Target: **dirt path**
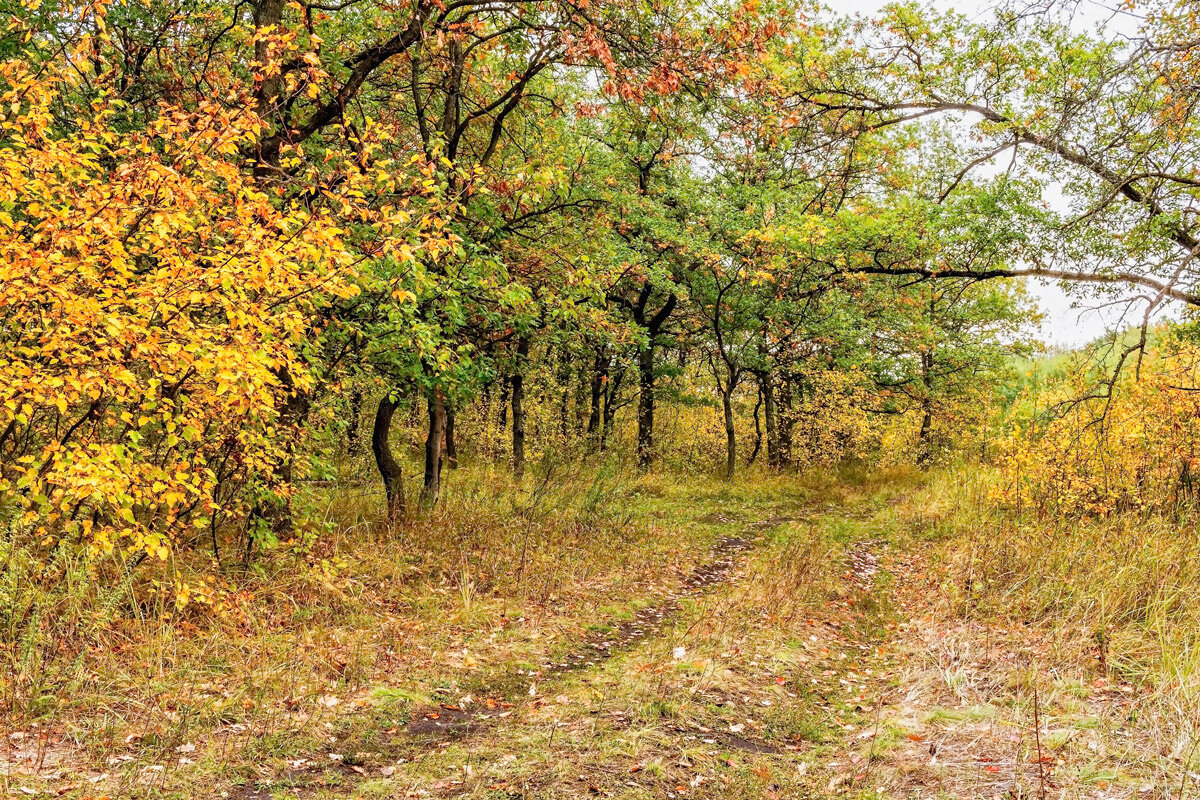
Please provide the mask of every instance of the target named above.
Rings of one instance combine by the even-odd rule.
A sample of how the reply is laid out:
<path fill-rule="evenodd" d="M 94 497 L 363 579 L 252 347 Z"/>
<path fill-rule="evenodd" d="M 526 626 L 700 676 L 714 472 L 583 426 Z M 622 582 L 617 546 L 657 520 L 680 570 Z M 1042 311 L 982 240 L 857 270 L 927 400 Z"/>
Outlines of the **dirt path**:
<path fill-rule="evenodd" d="M 466 707 L 443 704 L 417 711 L 405 729 L 409 735 L 432 738 L 464 736 L 511 715 L 511 708 L 524 697 L 512 695 L 505 687 L 528 683 L 530 697 L 535 697 L 540 686 L 543 693 L 551 691 L 565 674 L 595 667 L 614 656 L 629 650 L 661 632 L 664 625 L 681 610 L 681 600 L 727 581 L 737 555 L 755 547 L 758 538 L 751 535 L 745 538 L 740 536 L 724 536 L 712 547 L 711 560 L 695 569 L 682 583 L 678 590 L 665 598 L 637 610 L 631 620 L 612 620 L 608 631 L 596 633 L 574 644 L 558 660 L 543 663 L 539 670 L 518 670 L 494 686 L 486 688 L 480 693 L 493 701 L 493 705 L 473 703 Z"/>
<path fill-rule="evenodd" d="M 416 709 L 402 729 L 388 731 L 392 734 L 382 751 L 371 754 L 374 762 L 405 761 L 452 742 L 468 746 L 470 739 L 487 734 L 495 735 L 518 720 L 524 707 L 542 705 L 542 697 L 556 693 L 573 675 L 602 667 L 604 663 L 656 639 L 674 621 L 688 601 L 729 583 L 738 560 L 761 543 L 764 533 L 796 518 L 775 516 L 745 526 L 740 534 L 722 536 L 714 543 L 708 560 L 691 571 L 674 591 L 637 609 L 630 619 L 612 619 L 599 630 L 571 644 L 553 660 L 544 662 L 536 669 L 515 668 L 489 685 L 480 687 L 456 703 L 441 703 Z M 355 796 L 355 786 L 375 775 L 388 777 L 394 769 L 340 756 L 333 745 L 325 752 L 294 760 L 292 768 L 282 774 L 234 789 L 228 796 L 240 800 L 272 800 L 320 795 L 336 782 L 338 794 Z M 701 737 L 716 736 L 733 749 L 762 754 L 780 751 L 772 745 L 732 733 L 676 729 L 681 736 Z M 329 781 L 327 774 L 332 769 L 342 780 Z M 341 723 L 354 725 L 352 718 Z"/>

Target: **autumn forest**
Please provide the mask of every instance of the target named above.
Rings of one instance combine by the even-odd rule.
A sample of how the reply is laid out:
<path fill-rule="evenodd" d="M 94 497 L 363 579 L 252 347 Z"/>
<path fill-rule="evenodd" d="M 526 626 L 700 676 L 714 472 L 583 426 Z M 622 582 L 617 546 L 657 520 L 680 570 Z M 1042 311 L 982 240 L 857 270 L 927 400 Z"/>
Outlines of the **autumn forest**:
<path fill-rule="evenodd" d="M 1200 7 L 1190 0 L 1019 0 L 831 6 L 779 0 L 0 0 L 0 797 L 105 798 L 1162 798 L 1200 796 L 1200 123 Z"/>

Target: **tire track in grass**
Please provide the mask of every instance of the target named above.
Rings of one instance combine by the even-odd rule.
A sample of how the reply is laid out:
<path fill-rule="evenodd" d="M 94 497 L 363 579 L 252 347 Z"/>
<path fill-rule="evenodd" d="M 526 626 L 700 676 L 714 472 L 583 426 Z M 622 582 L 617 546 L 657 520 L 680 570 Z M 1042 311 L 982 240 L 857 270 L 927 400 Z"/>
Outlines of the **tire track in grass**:
<path fill-rule="evenodd" d="M 632 619 L 614 621 L 609 630 L 594 633 L 584 638 L 557 660 L 543 662 L 539 670 L 518 670 L 492 682 L 495 687 L 537 686 L 539 693 L 551 688 L 568 676 L 591 669 L 652 639 L 683 609 L 682 601 L 727 583 L 739 557 L 760 545 L 766 532 L 788 522 L 801 521 L 804 517 L 775 516 L 744 526 L 740 534 L 723 536 L 712 545 L 710 560 L 694 569 L 675 590 L 656 603 L 637 610 Z M 397 739 L 387 743 L 390 750 L 427 751 L 483 733 L 505 723 L 531 696 L 527 693 L 517 695 L 510 689 L 484 687 L 477 692 L 493 702 L 465 707 L 448 704 L 427 707 L 414 712 Z M 274 794 L 263 782 L 234 788 L 227 796 L 232 800 L 272 800 L 310 796 L 325 787 L 311 785 L 317 777 L 332 769 L 350 784 L 378 776 L 335 757 L 332 751 L 294 762 L 298 765 L 270 782 L 287 784 L 286 793 Z M 720 736 L 725 745 L 752 753 L 778 753 L 774 746 L 732 735 Z"/>
<path fill-rule="evenodd" d="M 637 610 L 632 619 L 620 621 L 611 632 L 594 633 L 580 642 L 559 660 L 543 662 L 540 670 L 518 670 L 504 685 L 525 682 L 535 687 L 538 682 L 551 685 L 562 676 L 597 666 L 615 656 L 628 651 L 661 632 L 666 623 L 682 610 L 681 600 L 701 593 L 726 581 L 738 555 L 758 545 L 758 537 L 724 536 L 712 548 L 712 560 L 694 569 L 677 590 L 658 603 Z M 469 709 L 445 704 L 417 712 L 406 728 L 407 733 L 432 739 L 461 737 L 480 729 L 488 722 L 509 716 L 513 709 L 489 708 L 485 707 Z"/>

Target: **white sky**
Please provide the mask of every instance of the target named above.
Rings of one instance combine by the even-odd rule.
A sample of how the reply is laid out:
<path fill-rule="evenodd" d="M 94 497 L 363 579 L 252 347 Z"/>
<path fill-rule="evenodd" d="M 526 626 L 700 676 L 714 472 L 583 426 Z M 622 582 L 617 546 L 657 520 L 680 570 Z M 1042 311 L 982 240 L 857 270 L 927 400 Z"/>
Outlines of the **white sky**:
<path fill-rule="evenodd" d="M 1087 285 L 1076 287 L 1069 293 L 1061 288 L 1057 282 L 1030 280 L 1030 291 L 1037 298 L 1045 316 L 1040 332 L 1035 332 L 1048 346 L 1075 347 L 1099 338 L 1111 327 L 1120 323 L 1118 310 L 1111 308 L 1096 308 L 1108 298 L 1099 299 L 1089 294 Z M 1137 30 L 1137 20 L 1113 9 L 1118 0 L 1079 0 L 1072 22 L 1082 31 L 1093 32 L 1098 24 L 1105 23 L 1107 31 L 1131 34 Z M 973 20 L 985 21 L 997 3 L 993 0 L 924 0 L 924 5 L 945 10 L 957 10 Z M 886 0 L 825 0 L 837 13 L 873 15 L 886 4 Z M 1155 317 L 1174 316 L 1177 309 L 1168 307 Z M 1141 313 L 1139 309 L 1128 321 L 1140 323 Z"/>

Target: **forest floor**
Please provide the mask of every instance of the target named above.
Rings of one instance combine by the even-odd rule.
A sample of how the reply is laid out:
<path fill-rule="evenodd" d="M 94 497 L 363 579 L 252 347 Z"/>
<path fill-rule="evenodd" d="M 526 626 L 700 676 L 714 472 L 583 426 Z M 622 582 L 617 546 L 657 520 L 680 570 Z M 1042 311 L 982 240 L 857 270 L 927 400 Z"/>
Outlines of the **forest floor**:
<path fill-rule="evenodd" d="M 647 525 L 621 541 L 579 544 L 601 548 L 586 567 L 523 597 L 430 573 L 404 578 L 359 571 L 350 557 L 326 589 L 342 603 L 331 617 L 312 614 L 297 600 L 284 624 L 246 635 L 242 662 L 193 645 L 158 663 L 156 680 L 110 678 L 109 701 L 99 692 L 5 733 L 0 745 L 0 796 L 298 798 L 755 798 L 842 797 L 1169 798 L 1191 791 L 1187 760 L 1140 688 L 1108 676 L 1083 634 L 1016 620 L 982 619 L 960 603 L 936 530 L 938 505 L 910 478 L 821 487 L 780 481 L 754 491 L 719 485 L 639 487 L 630 507 Z"/>

